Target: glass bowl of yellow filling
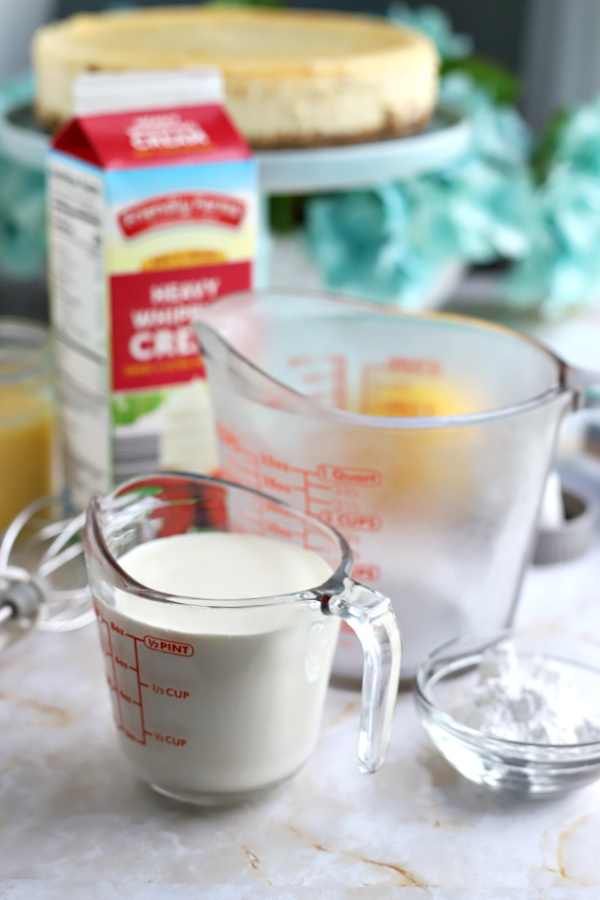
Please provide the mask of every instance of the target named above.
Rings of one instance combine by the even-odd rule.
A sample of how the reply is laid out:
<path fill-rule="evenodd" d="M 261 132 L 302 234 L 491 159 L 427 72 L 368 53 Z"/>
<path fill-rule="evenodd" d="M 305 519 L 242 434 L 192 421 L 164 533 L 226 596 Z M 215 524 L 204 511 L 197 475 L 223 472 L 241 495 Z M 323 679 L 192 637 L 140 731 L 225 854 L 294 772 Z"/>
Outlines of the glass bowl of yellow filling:
<path fill-rule="evenodd" d="M 40 323 L 12 317 L 0 317 L 0 459 L 2 466 L 0 473 L 0 534 L 21 510 L 36 499 L 51 494 L 56 487 L 56 454 L 55 450 L 56 420 L 53 359 L 48 329 Z"/>

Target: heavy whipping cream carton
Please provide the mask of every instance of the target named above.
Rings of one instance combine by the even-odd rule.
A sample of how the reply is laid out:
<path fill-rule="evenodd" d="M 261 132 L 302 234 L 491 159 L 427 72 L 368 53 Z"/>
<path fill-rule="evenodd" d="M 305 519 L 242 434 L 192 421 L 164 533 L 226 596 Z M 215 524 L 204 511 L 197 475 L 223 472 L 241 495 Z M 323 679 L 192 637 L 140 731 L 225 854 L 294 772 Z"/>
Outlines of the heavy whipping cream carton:
<path fill-rule="evenodd" d="M 204 365 L 190 324 L 197 309 L 233 291 L 252 287 L 257 243 L 258 207 L 256 167 L 248 147 L 223 109 L 221 78 L 215 71 L 173 71 L 84 75 L 75 86 L 75 118 L 55 136 L 48 160 L 48 192 L 51 319 L 57 342 L 65 475 L 73 502 L 82 508 L 93 493 L 105 492 L 129 477 L 160 468 L 210 473 L 218 465 Z"/>

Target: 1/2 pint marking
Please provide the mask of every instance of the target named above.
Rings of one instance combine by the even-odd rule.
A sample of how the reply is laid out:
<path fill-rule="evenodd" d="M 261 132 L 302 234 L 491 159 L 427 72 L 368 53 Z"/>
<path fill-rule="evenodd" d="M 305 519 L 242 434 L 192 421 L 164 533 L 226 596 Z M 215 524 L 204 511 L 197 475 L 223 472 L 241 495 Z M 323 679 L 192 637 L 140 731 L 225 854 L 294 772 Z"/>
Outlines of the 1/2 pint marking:
<path fill-rule="evenodd" d="M 144 646 L 149 649 L 182 657 L 191 657 L 194 653 L 194 649 L 192 645 L 182 642 L 169 641 L 149 635 L 146 635 L 143 640 Z"/>

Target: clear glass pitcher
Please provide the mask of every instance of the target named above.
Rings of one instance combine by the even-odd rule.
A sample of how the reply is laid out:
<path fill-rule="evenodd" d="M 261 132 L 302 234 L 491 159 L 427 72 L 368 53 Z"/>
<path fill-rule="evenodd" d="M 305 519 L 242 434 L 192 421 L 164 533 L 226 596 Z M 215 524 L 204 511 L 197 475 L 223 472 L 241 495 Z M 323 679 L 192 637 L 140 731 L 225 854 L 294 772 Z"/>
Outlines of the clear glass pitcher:
<path fill-rule="evenodd" d="M 542 346 L 516 332 L 467 317 L 439 314 L 410 315 L 396 310 L 334 296 L 274 292 L 248 293 L 231 295 L 201 310 L 195 328 L 206 364 L 220 448 L 220 475 L 281 498 L 341 530 L 355 553 L 354 577 L 391 596 L 403 637 L 403 675 L 410 675 L 431 648 L 461 633 L 506 626 L 513 620 L 523 574 L 532 549 L 538 514 L 563 415 L 579 404 L 584 384 L 600 381 L 600 376 L 574 371 Z M 362 659 L 353 636 L 343 627 L 333 671 L 342 676 L 360 676 Z"/>
<path fill-rule="evenodd" d="M 105 498 L 91 500 L 85 525 L 85 555 L 121 749 L 138 775 L 159 792 L 184 801 L 217 806 L 250 799 L 293 775 L 306 761 L 315 747 L 340 621 L 347 622 L 358 636 L 364 649 L 363 698 L 359 739 L 359 768 L 365 773 L 377 771 L 384 759 L 398 687 L 400 663 L 400 638 L 389 599 L 349 579 L 353 556 L 345 539 L 324 523 L 254 491 L 206 477 L 160 473 L 130 481 Z M 291 585 L 267 596 L 256 595 L 256 577 L 270 581 L 274 570 L 277 582 Z M 240 588 L 231 592 L 232 579 Z"/>

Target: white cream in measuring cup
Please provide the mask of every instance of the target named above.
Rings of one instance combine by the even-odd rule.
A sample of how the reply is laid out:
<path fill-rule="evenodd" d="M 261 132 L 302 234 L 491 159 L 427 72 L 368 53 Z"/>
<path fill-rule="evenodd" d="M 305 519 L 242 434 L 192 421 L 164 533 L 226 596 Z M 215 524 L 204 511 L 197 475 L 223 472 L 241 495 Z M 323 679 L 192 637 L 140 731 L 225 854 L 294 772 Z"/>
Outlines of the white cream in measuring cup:
<path fill-rule="evenodd" d="M 202 793 L 248 791 L 287 777 L 301 766 L 314 747 L 340 620 L 325 617 L 317 624 L 298 613 L 293 605 L 274 611 L 268 607 L 253 608 L 231 625 L 226 611 L 210 611 L 200 624 L 196 610 L 187 610 L 178 627 L 173 627 L 173 609 L 167 604 L 150 605 L 141 598 L 124 593 L 117 595 L 115 611 L 98 617 L 105 652 L 116 665 L 113 678 L 120 685 L 122 662 L 128 665 L 128 692 L 120 690 L 116 705 L 126 751 L 153 784 L 165 779 Z M 325 582 L 332 571 L 315 553 L 261 536 L 211 532 L 179 535 L 138 545 L 118 560 L 127 573 L 148 587 L 182 596 L 218 598 L 256 597 L 290 593 Z M 202 764 L 198 766 L 197 745 L 202 742 Z M 126 700 L 123 694 L 141 702 L 140 708 Z M 165 721 L 173 724 L 165 734 Z"/>
<path fill-rule="evenodd" d="M 86 557 L 115 719 L 122 750 L 139 776 L 162 793 L 191 802 L 218 804 L 247 799 L 287 779 L 303 765 L 315 747 L 340 622 L 343 618 L 363 629 L 374 677 L 365 687 L 359 754 L 362 771 L 373 771 L 380 766 L 387 743 L 399 673 L 399 638 L 389 601 L 352 582 L 345 573 L 351 564 L 345 543 L 331 529 L 259 494 L 213 479 L 160 474 L 135 481 L 104 500 L 92 501 L 86 527 Z"/>

